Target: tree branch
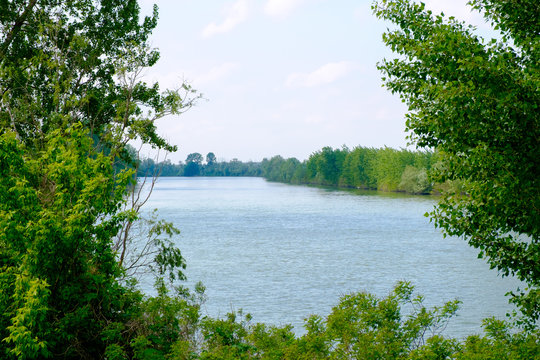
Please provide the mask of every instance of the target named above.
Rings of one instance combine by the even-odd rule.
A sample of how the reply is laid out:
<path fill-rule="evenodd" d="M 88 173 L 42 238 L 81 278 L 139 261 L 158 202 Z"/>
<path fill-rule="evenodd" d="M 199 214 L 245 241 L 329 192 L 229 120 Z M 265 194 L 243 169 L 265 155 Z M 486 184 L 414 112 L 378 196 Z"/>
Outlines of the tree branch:
<path fill-rule="evenodd" d="M 21 15 L 16 19 L 15 23 L 9 33 L 8 33 L 4 42 L 0 47 L 0 63 L 4 61 L 5 54 L 7 50 L 14 38 L 20 31 L 29 14 L 32 10 L 36 4 L 37 0 L 31 0 L 28 4 Z"/>

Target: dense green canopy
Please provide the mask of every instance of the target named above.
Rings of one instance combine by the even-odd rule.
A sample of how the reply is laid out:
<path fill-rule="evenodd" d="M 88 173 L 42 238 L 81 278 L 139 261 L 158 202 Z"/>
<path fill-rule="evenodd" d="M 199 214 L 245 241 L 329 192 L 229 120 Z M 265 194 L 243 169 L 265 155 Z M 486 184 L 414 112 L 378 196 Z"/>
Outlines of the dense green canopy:
<path fill-rule="evenodd" d="M 137 251 L 127 248 L 133 245 L 129 230 L 142 220 L 139 213 L 140 203 L 126 201 L 128 193 L 133 190 L 134 172 L 126 163 L 133 165 L 133 156 L 125 145 L 132 139 L 169 151 L 176 149 L 156 133 L 155 120 L 167 114 L 180 113 L 190 107 L 196 96 L 188 85 L 181 84 L 180 91 L 160 92 L 158 84 L 148 85 L 140 80 L 140 71 L 158 61 L 159 55 L 148 47 L 148 38 L 157 21 L 157 7 L 152 17 L 140 19 L 138 1 L 90 0 L 86 1 L 17 0 L 0 2 L 0 358 L 103 358 L 106 353 L 130 354 L 134 350 L 128 345 L 135 338 L 146 333 L 143 296 L 129 285 L 132 281 L 127 272 L 144 264 L 155 271 L 158 277 L 182 278 L 183 257 L 168 239 L 177 232 L 170 224 L 150 219 L 141 228 L 148 238 Z M 128 267 L 127 253 L 134 255 Z"/>
<path fill-rule="evenodd" d="M 395 24 L 396 28 L 384 34 L 384 42 L 401 57 L 382 61 L 378 67 L 384 74 L 384 81 L 389 90 L 400 95 L 408 105 L 407 126 L 411 133 L 411 138 L 418 146 L 438 149 L 442 157 L 442 164 L 435 173 L 435 181 L 460 180 L 465 184 L 465 192 L 448 193 L 432 215 L 436 224 L 444 229 L 446 234 L 460 236 L 480 250 L 480 255 L 503 275 L 514 275 L 528 284 L 528 291 L 519 290 L 513 299 L 532 322 L 540 318 L 540 169 L 540 4 L 535 0 L 514 1 L 508 0 L 475 0 L 471 2 L 502 34 L 501 38 L 486 41 L 475 35 L 474 28 L 454 19 L 432 14 L 423 4 L 404 0 L 382 0 L 374 3 L 373 8 L 376 15 Z"/>

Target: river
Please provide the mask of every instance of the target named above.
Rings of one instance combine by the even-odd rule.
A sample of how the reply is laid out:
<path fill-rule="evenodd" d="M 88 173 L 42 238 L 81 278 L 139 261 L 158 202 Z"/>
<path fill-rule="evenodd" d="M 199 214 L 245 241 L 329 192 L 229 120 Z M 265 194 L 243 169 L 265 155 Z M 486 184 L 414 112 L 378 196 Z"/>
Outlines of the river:
<path fill-rule="evenodd" d="M 424 214 L 436 205 L 436 198 L 425 196 L 409 196 L 401 194 L 361 191 L 347 191 L 267 182 L 263 178 L 201 177 L 192 178 L 172 177 L 159 179 L 146 209 L 158 208 L 162 218 L 174 223 L 181 231 L 177 243 L 187 261 L 188 285 L 201 280 L 207 288 L 208 300 L 204 307 L 204 313 L 213 316 L 224 316 L 228 311 L 241 309 L 253 315 L 253 321 L 279 325 L 292 324 L 297 333 L 303 333 L 303 319 L 311 314 L 327 315 L 342 295 L 357 291 L 366 291 L 381 296 L 387 295 L 398 280 L 411 281 L 428 305 L 441 305 L 445 302 L 457 298 L 463 302 L 457 316 L 450 323 L 444 334 L 458 337 L 481 332 L 482 319 L 491 316 L 503 317 L 511 309 L 504 294 L 517 286 L 517 280 L 498 277 L 496 271 L 490 270 L 484 260 L 477 259 L 477 251 L 458 238 L 444 238 Z"/>

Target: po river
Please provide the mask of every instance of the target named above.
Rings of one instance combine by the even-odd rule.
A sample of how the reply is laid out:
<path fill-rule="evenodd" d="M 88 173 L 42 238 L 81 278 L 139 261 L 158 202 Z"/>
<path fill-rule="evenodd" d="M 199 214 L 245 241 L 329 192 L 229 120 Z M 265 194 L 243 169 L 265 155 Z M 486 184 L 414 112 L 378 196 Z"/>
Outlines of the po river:
<path fill-rule="evenodd" d="M 221 318 L 233 310 L 242 309 L 253 316 L 253 321 L 279 325 L 292 324 L 296 333 L 303 333 L 303 319 L 312 313 L 326 317 L 342 295 L 358 291 L 367 291 L 379 296 L 387 295 L 399 279 L 414 283 L 418 293 L 423 294 L 427 305 L 439 305 L 457 298 L 463 302 L 457 316 L 452 319 L 444 334 L 459 337 L 481 332 L 482 319 L 491 316 L 503 318 L 510 309 L 505 293 L 519 286 L 515 279 L 501 278 L 482 260 L 477 259 L 477 251 L 458 238 L 444 238 L 424 214 L 436 204 L 436 198 L 388 193 L 358 191 L 353 192 L 267 182 L 261 178 L 204 177 L 192 178 L 160 178 L 145 209 L 158 209 L 161 217 L 172 222 L 182 231 L 177 243 L 187 263 L 188 286 L 200 280 L 206 286 L 208 299 L 202 313 Z"/>

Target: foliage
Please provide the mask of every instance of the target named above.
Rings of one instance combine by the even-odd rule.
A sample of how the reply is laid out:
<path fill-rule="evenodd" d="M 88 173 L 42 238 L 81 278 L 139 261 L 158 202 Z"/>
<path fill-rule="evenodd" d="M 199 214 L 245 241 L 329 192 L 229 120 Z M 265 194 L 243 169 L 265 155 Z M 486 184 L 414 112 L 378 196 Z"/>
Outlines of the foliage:
<path fill-rule="evenodd" d="M 180 251 L 175 245 L 173 241 L 180 232 L 174 225 L 159 218 L 157 210 L 156 209 L 149 214 L 138 215 L 130 222 L 124 221 L 113 245 L 113 249 L 119 256 L 119 265 L 122 266 L 127 278 L 134 277 L 146 276 L 152 273 L 160 277 L 165 277 L 171 284 L 177 280 L 186 280 L 183 270 L 186 268 L 186 263 Z M 133 216 L 133 209 L 127 213 Z"/>
<path fill-rule="evenodd" d="M 428 176 L 428 172 L 438 159 L 433 152 L 408 151 L 404 149 L 398 150 L 386 147 L 378 149 L 374 148 L 365 148 L 360 146 L 350 150 L 345 147 L 341 149 L 334 149 L 326 147 L 312 154 L 307 161 L 300 161 L 294 157 L 286 159 L 278 155 L 269 159 L 265 158 L 260 162 L 242 162 L 235 159 L 228 162 L 224 161 L 216 161 L 214 153 L 208 153 L 213 155 L 206 164 L 202 164 L 202 155 L 198 153 L 189 154 L 186 163 L 173 164 L 167 159 L 158 163 L 151 159 L 145 159 L 140 162 L 137 168 L 137 173 L 139 177 L 147 176 L 154 173 L 158 173 L 164 176 L 260 176 L 270 181 L 298 184 L 312 184 L 330 186 L 354 188 L 373 189 L 388 191 L 402 191 L 413 194 L 425 194 L 431 192 L 433 185 L 431 180 Z"/>
<path fill-rule="evenodd" d="M 374 189 L 377 188 L 377 179 L 374 172 L 374 167 L 377 150 L 378 149 L 361 147 L 355 147 L 346 157 L 344 163 L 344 169 L 342 177 L 344 184 L 349 187 L 358 188 Z"/>
<path fill-rule="evenodd" d="M 326 318 L 314 314 L 305 320 L 305 334 L 296 336 L 289 325 L 279 327 L 258 323 L 253 324 L 251 316 L 240 311 L 228 314 L 224 319 L 203 318 L 199 323 L 201 333 L 200 342 L 195 348 L 200 350 L 173 358 L 184 359 L 387 359 L 433 360 L 441 359 L 534 359 L 540 356 L 540 345 L 538 333 L 517 332 L 507 323 L 496 319 L 485 320 L 486 336 L 472 335 L 461 341 L 444 337 L 443 332 L 448 323 L 458 310 L 459 301 L 450 301 L 440 307 L 428 308 L 424 305 L 422 296 L 414 294 L 414 288 L 408 282 L 400 282 L 388 296 L 382 298 L 363 292 L 344 295 Z"/>
<path fill-rule="evenodd" d="M 213 152 L 209 152 L 206 157 L 206 162 L 208 166 L 212 166 L 215 162 L 216 164 L 217 159 L 214 153 Z"/>
<path fill-rule="evenodd" d="M 306 182 L 307 172 L 306 162 L 300 162 L 298 159 L 294 158 L 285 159 L 279 155 L 268 159 L 264 158 L 261 164 L 261 168 L 262 176 L 268 180 L 289 183 L 302 183 Z"/>
<path fill-rule="evenodd" d="M 155 120 L 168 114 L 179 114 L 191 107 L 198 97 L 188 84 L 182 84 L 179 90 L 160 92 L 158 84 L 148 85 L 140 80 L 142 70 L 158 61 L 159 54 L 147 46 L 148 36 L 156 25 L 157 13 L 140 21 L 137 0 L 119 2 L 107 0 L 82 1 L 16 0 L 0 2 L 0 262 L 0 358 L 30 358 L 43 357 L 66 358 L 122 358 L 133 354 L 130 344 L 137 324 L 148 317 L 144 298 L 134 287 L 134 281 L 126 272 L 124 257 L 130 229 L 140 218 L 138 201 L 126 209 L 128 195 L 137 189 L 134 179 L 134 151 L 126 144 L 133 139 L 167 151 L 176 149 L 156 133 Z M 151 256 L 151 264 L 158 278 L 182 278 L 183 258 L 169 239 L 177 231 L 168 223 L 150 219 L 143 228 L 151 249 L 136 256 Z"/>
<path fill-rule="evenodd" d="M 145 143 L 171 151 L 176 149 L 157 134 L 154 120 L 167 114 L 183 112 L 193 104 L 192 89 L 184 83 L 179 91 L 167 91 L 160 93 L 158 84 L 148 85 L 138 79 L 143 68 L 154 65 L 159 58 L 158 52 L 148 49 L 147 43 L 148 37 L 157 22 L 157 7 L 152 17 L 147 17 L 139 24 L 139 7 L 136 0 L 131 0 L 119 3 L 111 0 L 89 1 L 75 3 L 43 0 L 0 2 L 0 94 L 0 128 L 12 130 L 31 149 L 39 151 L 47 134 L 57 128 L 64 128 L 70 124 L 82 122 L 92 135 L 96 135 L 102 146 L 113 153 L 122 154 L 127 141 L 138 137 Z"/>
<path fill-rule="evenodd" d="M 447 192 L 432 216 L 436 225 L 444 229 L 446 234 L 464 237 L 472 247 L 480 249 L 479 256 L 484 258 L 504 276 L 514 275 L 528 284 L 528 290 L 518 290 L 511 300 L 519 305 L 531 327 L 540 317 L 540 210 L 539 160 L 540 118 L 538 111 L 540 103 L 539 51 L 540 11 L 537 1 L 474 0 L 470 3 L 503 34 L 501 40 L 486 41 L 474 34 L 474 28 L 451 18 L 445 19 L 443 15 L 435 15 L 425 9 L 424 5 L 404 0 L 382 0 L 374 3 L 373 10 L 379 18 L 393 22 L 398 27 L 384 34 L 383 40 L 400 58 L 382 61 L 378 67 L 384 74 L 385 85 L 394 93 L 398 93 L 409 108 L 406 125 L 411 132 L 411 139 L 423 147 L 437 148 L 442 162 L 433 175 L 436 182 L 457 181 L 463 185 L 466 196 L 459 192 Z"/>
<path fill-rule="evenodd" d="M 9 346 L 3 350 L 20 357 L 32 357 L 39 347 L 43 354 L 95 354 L 101 347 L 95 339 L 105 321 L 117 319 L 116 309 L 123 302 L 122 297 L 126 290 L 119 287 L 115 280 L 121 272 L 111 247 L 111 240 L 118 230 L 119 218 L 117 212 L 125 187 L 132 181 L 129 172 L 117 177 L 112 177 L 112 165 L 109 158 L 93 150 L 91 140 L 79 126 L 73 126 L 64 131 L 56 130 L 47 136 L 47 147 L 38 159 L 24 159 L 22 147 L 11 132 L 2 135 L 0 162 L 4 173 L 0 184 L 2 196 L 0 208 L 0 257 L 2 265 L 2 280 L 3 298 L 1 336 Z"/>
<path fill-rule="evenodd" d="M 330 147 L 324 147 L 323 149 L 311 155 L 306 164 L 308 176 L 323 185 L 338 185 L 346 155 L 350 152 L 345 146 L 343 149 L 333 149 Z"/>
<path fill-rule="evenodd" d="M 426 333 L 432 336 L 438 335 L 458 309 L 458 301 L 449 302 L 441 308 L 427 309 L 423 304 L 423 298 L 419 296 L 413 298 L 413 288 L 410 284 L 402 282 L 398 284 L 390 295 L 383 299 L 379 299 L 370 294 L 360 293 L 349 295 L 342 298 L 338 306 L 334 307 L 327 319 L 326 332 L 331 345 L 331 358 L 380 359 L 392 359 L 403 358 L 407 353 L 424 345 Z M 413 311 L 403 319 L 401 312 L 401 306 L 409 304 Z"/>
<path fill-rule="evenodd" d="M 186 288 L 178 288 L 172 295 L 162 281 L 158 279 L 157 283 L 158 295 L 148 299 L 141 304 L 141 316 L 136 324 L 136 333 L 130 345 L 134 352 L 135 358 L 142 359 L 161 359 L 170 357 L 174 354 L 174 358 L 189 359 L 198 351 L 200 330 L 201 306 L 205 302 L 204 288 L 201 283 L 195 285 L 195 290 L 192 294 Z"/>
<path fill-rule="evenodd" d="M 358 146 L 352 150 L 345 147 L 341 149 L 334 149 L 326 147 L 319 151 L 312 154 L 307 161 L 301 162 L 294 158 L 285 159 L 280 156 L 276 156 L 270 159 L 264 159 L 261 164 L 262 176 L 269 180 L 297 184 L 302 183 L 351 188 L 374 189 L 389 191 L 402 191 L 413 194 L 429 193 L 432 188 L 432 182 L 428 177 L 427 173 L 438 159 L 433 152 L 410 151 L 405 149 L 398 150 L 386 147 L 377 149 Z"/>
<path fill-rule="evenodd" d="M 168 289 L 176 278 L 183 279 L 184 260 L 179 251 L 165 239 L 177 231 L 169 224 L 155 219 L 145 223 L 153 246 L 146 263 L 156 273 L 158 297 L 145 297 L 132 287 L 133 279 L 125 276 L 126 266 L 119 261 L 114 246 L 114 240 L 124 223 L 126 212 L 120 211 L 126 190 L 132 182 L 132 170 L 114 175 L 111 158 L 96 150 L 86 130 L 79 124 L 66 129 L 53 131 L 45 138 L 47 146 L 39 158 L 26 157 L 25 148 L 11 132 L 0 136 L 0 239 L 0 335 L 3 340 L 0 344 L 2 359 L 43 357 L 66 358 L 124 358 L 128 357 L 147 358 L 154 356 L 161 358 L 184 343 L 191 350 L 195 343 L 200 306 L 204 299 L 204 289 L 198 285 L 194 294 L 180 287 L 172 296 Z"/>
<path fill-rule="evenodd" d="M 423 194 L 428 193 L 432 190 L 432 185 L 429 180 L 428 175 L 425 169 L 419 169 L 413 166 L 407 165 L 404 170 L 401 177 L 401 181 L 398 187 L 408 193 L 413 194 Z"/>
<path fill-rule="evenodd" d="M 149 158 L 141 160 L 138 165 L 137 174 L 140 177 L 148 176 L 157 173 L 163 176 L 261 176 L 260 162 L 242 162 L 236 159 L 229 161 L 218 161 L 213 157 L 207 158 L 207 164 L 202 164 L 202 157 L 197 161 L 189 161 L 185 163 L 172 164 L 169 159 L 159 162 Z"/>
<path fill-rule="evenodd" d="M 201 169 L 200 170 L 203 159 L 203 156 L 199 153 L 192 153 L 187 156 L 186 160 L 186 164 L 183 171 L 183 175 L 186 176 L 196 176 L 200 175 Z"/>

